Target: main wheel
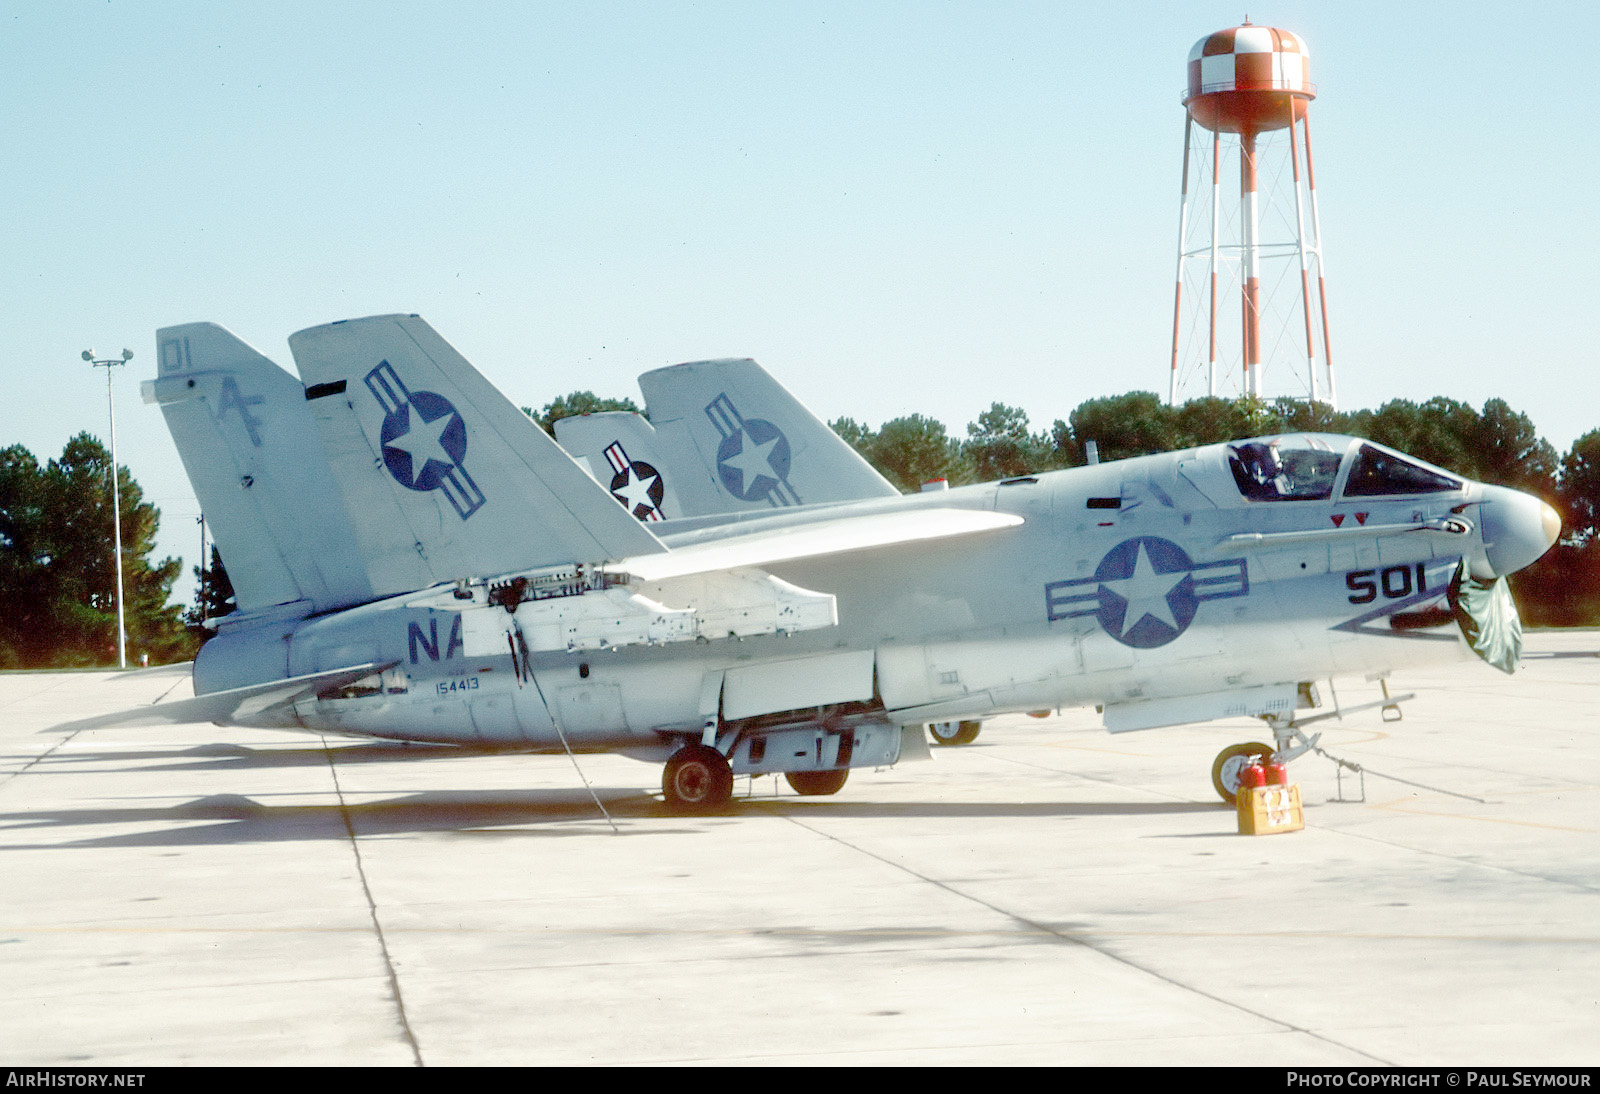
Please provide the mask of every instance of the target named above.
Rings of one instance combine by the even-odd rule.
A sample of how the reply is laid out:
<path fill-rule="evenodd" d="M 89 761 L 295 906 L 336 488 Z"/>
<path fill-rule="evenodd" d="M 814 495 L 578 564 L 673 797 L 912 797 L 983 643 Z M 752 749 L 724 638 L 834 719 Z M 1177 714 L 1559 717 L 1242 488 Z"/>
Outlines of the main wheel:
<path fill-rule="evenodd" d="M 848 776 L 848 769 L 837 769 L 833 770 L 785 772 L 785 779 L 798 794 L 805 796 L 819 796 L 835 794 L 844 786 Z"/>
<path fill-rule="evenodd" d="M 942 746 L 968 745 L 978 737 L 982 724 L 978 721 L 948 722 L 931 723 L 928 727 L 932 743 Z"/>
<path fill-rule="evenodd" d="M 1215 759 L 1212 770 L 1212 779 L 1215 790 L 1224 801 L 1231 805 L 1236 804 L 1241 772 L 1254 758 L 1271 756 L 1275 750 L 1270 746 L 1262 743 L 1243 743 L 1230 746 L 1222 750 Z"/>
<path fill-rule="evenodd" d="M 663 794 L 668 805 L 688 810 L 705 811 L 722 807 L 732 798 L 733 776 L 728 760 L 716 749 L 701 745 L 690 745 L 673 754 L 667 762 L 663 776 Z"/>

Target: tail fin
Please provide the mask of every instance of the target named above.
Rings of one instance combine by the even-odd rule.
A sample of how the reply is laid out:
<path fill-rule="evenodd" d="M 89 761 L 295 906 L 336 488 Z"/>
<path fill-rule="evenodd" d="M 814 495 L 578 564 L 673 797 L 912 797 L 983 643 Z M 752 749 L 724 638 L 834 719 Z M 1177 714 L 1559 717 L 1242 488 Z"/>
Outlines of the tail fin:
<path fill-rule="evenodd" d="M 645 373 L 639 379 L 663 461 L 675 484 L 686 515 L 697 516 L 773 507 L 899 496 L 899 491 L 876 472 L 857 452 L 752 359 L 725 359 L 681 364 Z"/>
<path fill-rule="evenodd" d="M 158 330 L 158 377 L 141 385 L 146 401 L 159 404 L 229 575 L 242 613 L 301 601 L 309 614 L 372 599 L 374 594 L 355 548 L 355 535 L 338 496 L 299 381 L 225 329 L 212 323 L 194 323 Z"/>
<path fill-rule="evenodd" d="M 360 547 L 378 585 L 413 589 L 439 582 L 572 562 L 601 562 L 664 551 L 659 541 L 618 506 L 567 454 L 419 317 L 394 315 L 339 322 L 302 331 L 289 340 L 332 471 L 346 502 Z"/>
<path fill-rule="evenodd" d="M 668 469 L 660 454 L 658 442 L 652 425 L 636 412 L 609 411 L 562 418 L 553 424 L 558 443 L 573 457 L 629 511 L 640 521 L 653 522 L 684 516 L 674 488 L 675 474 Z"/>

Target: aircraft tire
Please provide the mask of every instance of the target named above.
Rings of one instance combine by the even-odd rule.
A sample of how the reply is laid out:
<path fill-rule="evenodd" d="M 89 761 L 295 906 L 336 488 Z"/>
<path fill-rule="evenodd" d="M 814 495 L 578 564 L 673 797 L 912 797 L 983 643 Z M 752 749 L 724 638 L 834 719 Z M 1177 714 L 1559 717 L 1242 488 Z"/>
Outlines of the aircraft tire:
<path fill-rule="evenodd" d="M 727 759 L 716 749 L 701 745 L 690 745 L 674 753 L 668 760 L 663 773 L 663 795 L 668 806 L 687 811 L 709 811 L 726 805 L 732 797 L 733 775 Z"/>
<path fill-rule="evenodd" d="M 834 770 L 785 772 L 785 779 L 796 793 L 805 796 L 819 796 L 835 794 L 844 786 L 848 775 L 848 768 Z"/>
<path fill-rule="evenodd" d="M 960 722 L 942 722 L 930 724 L 928 728 L 932 743 L 939 746 L 954 746 L 970 744 L 977 739 L 982 723 L 978 721 L 962 721 Z"/>
<path fill-rule="evenodd" d="M 1270 756 L 1274 751 L 1274 747 L 1258 742 L 1231 745 L 1221 751 L 1214 761 L 1211 775 L 1214 788 L 1221 798 L 1231 806 L 1236 804 L 1240 769 L 1247 765 L 1247 757 Z"/>

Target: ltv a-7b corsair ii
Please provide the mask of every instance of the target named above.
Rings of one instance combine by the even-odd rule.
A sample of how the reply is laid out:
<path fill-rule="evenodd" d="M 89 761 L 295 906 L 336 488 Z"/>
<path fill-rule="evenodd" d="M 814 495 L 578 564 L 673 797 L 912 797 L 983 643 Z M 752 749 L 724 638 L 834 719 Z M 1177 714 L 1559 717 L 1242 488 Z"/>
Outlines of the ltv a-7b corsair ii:
<path fill-rule="evenodd" d="M 923 725 L 1094 704 L 1112 732 L 1255 714 L 1270 722 L 1282 757 L 1305 749 L 1297 719 L 1317 702 L 1316 681 L 1480 655 L 1510 670 L 1520 635 L 1504 577 L 1540 557 L 1560 531 L 1551 507 L 1524 493 L 1471 481 L 1354 437 L 1308 434 L 1267 437 L 909 496 L 877 488 L 850 500 L 811 497 L 803 451 L 731 389 L 682 410 L 680 423 L 737 504 L 695 517 L 655 519 L 611 495 L 417 316 L 383 316 L 314 327 L 289 339 L 301 381 L 212 323 L 160 330 L 157 375 L 144 394 L 161 407 L 235 586 L 239 611 L 220 619 L 192 668 L 195 697 L 144 709 L 137 720 L 291 728 L 505 751 L 613 751 L 665 765 L 663 794 L 676 807 L 715 808 L 730 800 L 735 774 L 783 773 L 800 794 L 836 793 L 851 768 L 885 766 L 924 750 Z M 1226 797 L 1234 785 L 1225 756 L 1214 773 Z"/>

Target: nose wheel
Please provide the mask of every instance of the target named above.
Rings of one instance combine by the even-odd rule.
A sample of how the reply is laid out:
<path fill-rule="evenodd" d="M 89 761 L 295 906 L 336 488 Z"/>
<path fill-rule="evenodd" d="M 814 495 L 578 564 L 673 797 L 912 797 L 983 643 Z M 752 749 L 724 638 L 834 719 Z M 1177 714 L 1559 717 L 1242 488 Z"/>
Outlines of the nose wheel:
<path fill-rule="evenodd" d="M 1230 805 L 1236 804 L 1241 771 L 1257 758 L 1266 758 L 1272 756 L 1275 750 L 1272 746 L 1257 742 L 1232 745 L 1222 750 L 1215 759 L 1212 770 L 1213 786 L 1221 798 Z"/>

